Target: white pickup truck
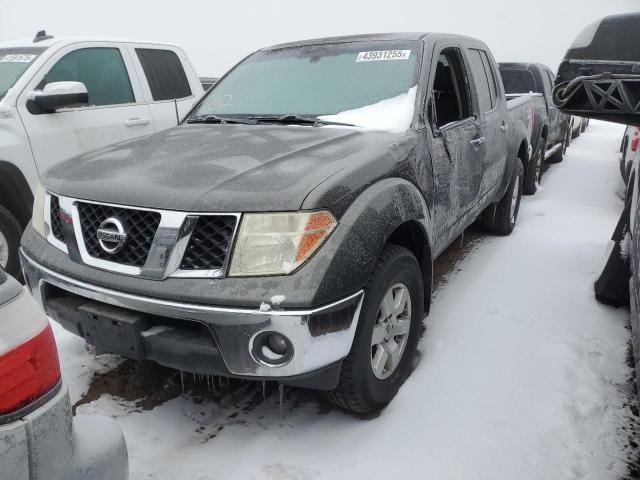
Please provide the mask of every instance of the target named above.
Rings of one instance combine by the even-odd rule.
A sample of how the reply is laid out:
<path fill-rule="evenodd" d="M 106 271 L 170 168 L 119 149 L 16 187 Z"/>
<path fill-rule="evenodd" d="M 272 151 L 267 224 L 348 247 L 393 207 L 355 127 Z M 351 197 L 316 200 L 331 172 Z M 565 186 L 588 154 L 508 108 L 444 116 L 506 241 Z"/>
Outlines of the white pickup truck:
<path fill-rule="evenodd" d="M 63 160 L 118 142 L 151 134 L 176 125 L 178 117 L 185 115 L 204 92 L 201 84 L 185 53 L 176 46 L 164 43 L 84 38 L 55 38 L 42 31 L 33 39 L 0 43 L 0 264 L 10 275 L 19 276 L 18 247 L 22 231 L 30 219 L 34 191 L 41 173 Z"/>

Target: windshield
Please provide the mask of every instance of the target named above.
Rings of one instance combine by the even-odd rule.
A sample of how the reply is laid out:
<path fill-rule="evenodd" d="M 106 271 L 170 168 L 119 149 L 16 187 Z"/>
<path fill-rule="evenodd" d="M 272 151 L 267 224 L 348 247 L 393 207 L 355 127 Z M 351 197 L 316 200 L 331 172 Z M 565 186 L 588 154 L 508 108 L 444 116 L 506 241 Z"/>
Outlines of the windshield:
<path fill-rule="evenodd" d="M 284 48 L 257 52 L 246 59 L 215 85 L 191 118 L 201 117 L 206 115 L 251 117 L 295 115 L 348 123 L 360 126 L 385 129 L 408 129 L 413 117 L 419 60 L 421 56 L 421 43 L 416 41 L 380 41 L 376 42 L 357 42 L 346 44 L 327 44 Z"/>
<path fill-rule="evenodd" d="M 7 92 L 15 83 L 29 66 L 46 48 L 28 47 L 26 48 L 20 48 L 0 49 L 0 100 L 5 96 Z"/>

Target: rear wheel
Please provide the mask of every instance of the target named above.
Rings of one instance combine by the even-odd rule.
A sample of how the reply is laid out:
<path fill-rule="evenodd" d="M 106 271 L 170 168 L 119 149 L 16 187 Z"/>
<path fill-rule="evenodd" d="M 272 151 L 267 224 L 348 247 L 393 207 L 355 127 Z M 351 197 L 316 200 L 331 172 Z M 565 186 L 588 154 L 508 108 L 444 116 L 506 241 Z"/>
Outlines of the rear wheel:
<path fill-rule="evenodd" d="M 408 250 L 399 246 L 390 244 L 385 247 L 378 260 L 367 286 L 355 337 L 350 353 L 343 362 L 338 387 L 327 394 L 330 401 L 343 409 L 360 414 L 368 414 L 381 410 L 392 400 L 410 373 L 420 334 L 424 301 L 424 290 L 420 268 L 415 256 Z"/>
<path fill-rule="evenodd" d="M 490 232 L 500 235 L 509 235 L 513 230 L 517 220 L 523 187 L 523 168 L 521 159 L 517 158 L 513 174 L 509 185 L 501 200 L 494 206 L 483 213 L 482 223 Z"/>
<path fill-rule="evenodd" d="M 5 269 L 7 273 L 15 278 L 21 279 L 20 268 L 18 254 L 19 243 L 22 232 L 20 225 L 14 216 L 5 208 L 0 205 L 0 266 Z"/>

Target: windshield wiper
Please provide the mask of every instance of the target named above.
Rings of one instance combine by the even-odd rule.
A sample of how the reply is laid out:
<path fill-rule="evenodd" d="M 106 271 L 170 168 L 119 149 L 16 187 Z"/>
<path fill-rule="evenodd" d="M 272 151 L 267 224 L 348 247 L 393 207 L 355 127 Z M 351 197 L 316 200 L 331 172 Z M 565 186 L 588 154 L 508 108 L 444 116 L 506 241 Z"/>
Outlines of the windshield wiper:
<path fill-rule="evenodd" d="M 203 115 L 187 119 L 185 123 L 202 123 L 225 124 L 241 124 L 256 125 L 258 122 L 252 119 L 235 118 L 216 116 L 218 115 L 207 114 L 209 115 Z"/>
<path fill-rule="evenodd" d="M 284 124 L 310 125 L 313 126 L 330 125 L 351 126 L 355 126 L 354 124 L 324 120 L 314 117 L 307 117 L 291 114 L 275 116 L 253 116 L 249 118 L 258 122 Z"/>

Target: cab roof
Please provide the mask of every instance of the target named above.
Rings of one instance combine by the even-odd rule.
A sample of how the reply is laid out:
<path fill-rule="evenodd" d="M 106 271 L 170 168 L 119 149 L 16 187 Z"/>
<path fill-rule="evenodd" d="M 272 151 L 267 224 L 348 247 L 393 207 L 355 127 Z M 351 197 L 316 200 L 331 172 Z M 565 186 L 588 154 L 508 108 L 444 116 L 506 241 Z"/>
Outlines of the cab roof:
<path fill-rule="evenodd" d="M 48 48 L 55 45 L 60 47 L 77 43 L 86 42 L 98 42 L 121 43 L 146 44 L 154 44 L 161 45 L 176 46 L 175 44 L 168 42 L 151 41 L 136 39 L 109 38 L 99 37 L 53 37 L 34 42 L 34 39 L 20 39 L 0 42 L 0 48 Z"/>
<path fill-rule="evenodd" d="M 338 43 L 360 42 L 373 41 L 414 41 L 423 40 L 428 37 L 433 41 L 446 38 L 455 38 L 467 40 L 478 41 L 472 38 L 453 34 L 443 33 L 411 32 L 392 32 L 390 33 L 378 33 L 318 38 L 298 41 L 279 44 L 264 48 L 263 50 L 281 49 L 282 48 L 312 45 Z"/>

